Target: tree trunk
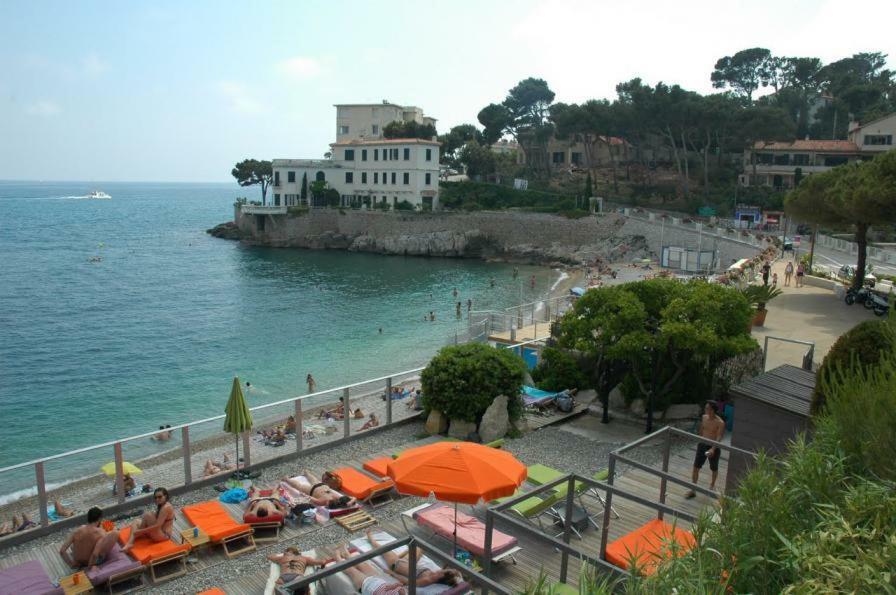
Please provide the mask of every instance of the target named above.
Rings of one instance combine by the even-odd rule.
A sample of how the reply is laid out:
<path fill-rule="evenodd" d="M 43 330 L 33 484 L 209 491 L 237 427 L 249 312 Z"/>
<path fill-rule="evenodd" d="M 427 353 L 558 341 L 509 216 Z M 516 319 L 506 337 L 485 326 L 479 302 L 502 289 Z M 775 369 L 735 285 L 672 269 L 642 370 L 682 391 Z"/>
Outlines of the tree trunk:
<path fill-rule="evenodd" d="M 266 203 L 266 197 L 267 183 L 262 179 L 261 183 L 261 187 L 263 198 L 262 203 L 263 207 Z"/>
<path fill-rule="evenodd" d="M 707 194 L 709 193 L 709 178 L 708 171 L 709 157 L 709 153 L 711 142 L 711 137 L 708 129 L 706 132 L 706 143 L 704 147 L 704 193 Z"/>
<path fill-rule="evenodd" d="M 686 144 L 684 132 L 682 131 L 680 134 L 682 142 L 683 157 L 684 165 L 684 193 L 685 197 L 689 197 L 689 167 L 687 151 L 687 144 Z"/>
<path fill-rule="evenodd" d="M 675 161 L 677 171 L 679 178 L 680 184 L 683 180 L 683 175 L 681 163 L 678 153 L 677 147 L 674 135 L 673 135 L 671 130 L 667 125 L 666 129 L 666 133 L 668 137 L 671 144 L 672 156 Z"/>
<path fill-rule="evenodd" d="M 857 259 L 856 271 L 852 286 L 856 291 L 863 286 L 865 274 L 867 254 L 867 240 L 868 224 L 864 223 L 856 224 L 855 238 L 858 250 Z"/>

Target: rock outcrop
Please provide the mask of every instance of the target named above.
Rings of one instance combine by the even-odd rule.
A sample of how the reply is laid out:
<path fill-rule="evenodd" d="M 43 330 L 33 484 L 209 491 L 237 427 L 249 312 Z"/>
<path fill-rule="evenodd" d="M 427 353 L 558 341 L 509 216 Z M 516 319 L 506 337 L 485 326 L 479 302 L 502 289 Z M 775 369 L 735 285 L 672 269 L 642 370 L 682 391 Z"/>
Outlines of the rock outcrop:
<path fill-rule="evenodd" d="M 225 222 L 205 231 L 214 237 L 231 240 L 239 240 L 244 239 L 245 235 L 237 226 L 234 222 Z"/>
<path fill-rule="evenodd" d="M 426 431 L 431 435 L 442 434 L 448 429 L 448 418 L 440 411 L 432 408 L 426 421 L 425 426 Z"/>
<path fill-rule="evenodd" d="M 497 396 L 484 414 L 479 425 L 479 434 L 483 442 L 487 443 L 505 437 L 510 426 L 508 412 L 508 398 L 504 395 Z"/>
<path fill-rule="evenodd" d="M 475 423 L 456 419 L 451 419 L 448 431 L 448 435 L 453 438 L 464 440 L 471 434 L 476 432 L 477 427 Z"/>

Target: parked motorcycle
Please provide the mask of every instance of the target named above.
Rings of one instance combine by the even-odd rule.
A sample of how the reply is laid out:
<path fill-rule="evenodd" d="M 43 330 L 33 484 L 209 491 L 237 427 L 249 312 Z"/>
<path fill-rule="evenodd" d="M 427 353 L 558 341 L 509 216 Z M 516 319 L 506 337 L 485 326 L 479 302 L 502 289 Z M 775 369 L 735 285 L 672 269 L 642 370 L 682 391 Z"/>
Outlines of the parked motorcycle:
<path fill-rule="evenodd" d="M 855 303 L 863 304 L 870 309 L 872 307 L 867 305 L 870 301 L 873 293 L 869 288 L 863 287 L 857 290 L 851 287 L 846 290 L 845 301 L 847 305 L 852 305 Z"/>
<path fill-rule="evenodd" d="M 883 316 L 889 312 L 890 307 L 888 299 L 872 292 L 872 295 L 866 300 L 865 304 L 866 308 L 872 309 L 877 316 Z"/>

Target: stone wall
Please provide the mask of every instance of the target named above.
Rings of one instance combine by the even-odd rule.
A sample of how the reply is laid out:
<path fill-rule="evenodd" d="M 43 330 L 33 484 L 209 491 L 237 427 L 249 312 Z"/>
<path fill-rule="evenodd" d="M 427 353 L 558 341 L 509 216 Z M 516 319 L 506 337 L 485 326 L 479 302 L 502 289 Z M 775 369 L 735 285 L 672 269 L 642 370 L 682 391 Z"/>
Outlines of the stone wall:
<path fill-rule="evenodd" d="M 662 231 L 658 223 L 614 213 L 571 219 L 559 215 L 515 212 L 419 213 L 316 209 L 293 216 L 264 216 L 264 230 L 260 231 L 261 216 L 236 214 L 235 221 L 249 243 L 278 247 L 296 247 L 312 249 L 330 249 L 406 255 L 488 258 L 544 264 L 557 263 L 575 264 L 600 258 L 610 262 L 628 261 L 635 258 L 657 257 L 661 239 L 667 244 L 697 246 L 699 240 L 697 231 L 680 226 L 666 225 Z M 719 248 L 722 262 L 753 255 L 760 249 L 746 243 L 715 237 L 704 248 Z"/>

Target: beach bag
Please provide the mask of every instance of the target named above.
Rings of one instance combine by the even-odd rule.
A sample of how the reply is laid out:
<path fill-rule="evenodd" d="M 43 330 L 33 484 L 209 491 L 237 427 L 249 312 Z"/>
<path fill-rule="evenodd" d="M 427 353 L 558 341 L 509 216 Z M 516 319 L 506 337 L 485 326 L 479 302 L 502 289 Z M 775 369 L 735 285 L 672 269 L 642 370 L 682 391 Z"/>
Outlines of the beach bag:
<path fill-rule="evenodd" d="M 565 413 L 569 413 L 573 411 L 574 405 L 574 400 L 568 393 L 564 391 L 555 398 L 555 403 L 558 410 Z"/>

